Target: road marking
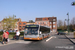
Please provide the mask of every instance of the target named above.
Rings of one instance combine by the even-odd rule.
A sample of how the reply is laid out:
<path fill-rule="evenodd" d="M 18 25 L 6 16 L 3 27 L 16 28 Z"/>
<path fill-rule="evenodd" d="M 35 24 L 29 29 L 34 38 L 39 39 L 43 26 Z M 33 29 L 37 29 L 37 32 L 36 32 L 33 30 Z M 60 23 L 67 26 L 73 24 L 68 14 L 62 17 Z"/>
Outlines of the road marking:
<path fill-rule="evenodd" d="M 50 37 L 50 38 L 46 40 L 46 42 L 53 38 L 56 38 L 56 36 L 54 36 Z"/>
<path fill-rule="evenodd" d="M 51 36 L 54 38 L 56 38 L 56 36 Z"/>
<path fill-rule="evenodd" d="M 50 37 L 50 38 L 46 40 L 46 42 L 50 40 L 50 39 L 54 37 Z"/>

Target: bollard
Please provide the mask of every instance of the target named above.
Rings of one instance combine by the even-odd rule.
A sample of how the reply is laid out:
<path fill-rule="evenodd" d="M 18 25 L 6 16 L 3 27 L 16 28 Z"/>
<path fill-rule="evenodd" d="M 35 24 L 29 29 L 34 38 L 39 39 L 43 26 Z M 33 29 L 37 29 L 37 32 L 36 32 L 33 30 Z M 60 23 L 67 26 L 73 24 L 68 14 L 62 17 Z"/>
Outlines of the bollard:
<path fill-rule="evenodd" d="M 75 37 L 75 30 L 74 32 L 74 39 Z"/>

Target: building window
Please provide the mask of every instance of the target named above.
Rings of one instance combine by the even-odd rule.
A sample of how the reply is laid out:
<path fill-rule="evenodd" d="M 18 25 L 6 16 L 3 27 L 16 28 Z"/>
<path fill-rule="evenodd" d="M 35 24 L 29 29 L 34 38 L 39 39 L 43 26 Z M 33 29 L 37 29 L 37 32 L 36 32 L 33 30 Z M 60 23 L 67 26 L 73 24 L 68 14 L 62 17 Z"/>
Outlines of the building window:
<path fill-rule="evenodd" d="M 51 29 L 51 26 L 50 27 Z"/>
<path fill-rule="evenodd" d="M 52 20 L 55 21 L 55 19 Z"/>
<path fill-rule="evenodd" d="M 20 28 L 22 27 L 20 26 L 19 26 Z"/>
<path fill-rule="evenodd" d="M 45 20 L 46 20 L 46 19 L 45 18 Z"/>
<path fill-rule="evenodd" d="M 37 23 L 38 25 L 38 22 Z"/>
<path fill-rule="evenodd" d="M 44 25 L 44 22 L 43 23 Z"/>
<path fill-rule="evenodd" d="M 55 22 L 52 23 L 55 24 Z"/>
<path fill-rule="evenodd" d="M 18 30 L 21 31 L 21 29 Z"/>
<path fill-rule="evenodd" d="M 52 26 L 55 27 L 55 25 Z"/>
<path fill-rule="evenodd" d="M 25 23 L 22 24 L 25 25 Z"/>
<path fill-rule="evenodd" d="M 39 23 L 42 24 L 42 22 Z"/>
<path fill-rule="evenodd" d="M 20 25 L 22 24 L 20 23 L 19 23 Z"/>
<path fill-rule="evenodd" d="M 51 25 L 51 22 L 50 23 Z"/>
<path fill-rule="evenodd" d="M 56 32 L 56 29 L 53 29 L 53 32 Z"/>
<path fill-rule="evenodd" d="M 22 29 L 24 28 L 23 26 Z"/>
<path fill-rule="evenodd" d="M 25 28 L 25 26 L 22 27 Z"/>

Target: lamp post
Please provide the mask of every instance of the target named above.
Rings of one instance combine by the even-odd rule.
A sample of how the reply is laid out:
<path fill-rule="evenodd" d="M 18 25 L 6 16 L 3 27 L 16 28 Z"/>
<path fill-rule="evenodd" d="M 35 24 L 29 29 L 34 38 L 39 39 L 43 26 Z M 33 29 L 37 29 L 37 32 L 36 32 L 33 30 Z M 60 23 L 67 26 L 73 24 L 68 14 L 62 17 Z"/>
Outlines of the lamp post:
<path fill-rule="evenodd" d="M 75 2 L 71 2 L 73 3 L 70 5 L 75 6 Z"/>
<path fill-rule="evenodd" d="M 68 33 L 69 35 L 69 13 L 67 13 L 68 17 L 68 19 L 65 19 L 66 22 L 67 20 L 68 26 L 67 31 L 68 29 Z"/>
<path fill-rule="evenodd" d="M 68 35 L 69 33 L 69 13 L 67 13 L 68 17 Z"/>

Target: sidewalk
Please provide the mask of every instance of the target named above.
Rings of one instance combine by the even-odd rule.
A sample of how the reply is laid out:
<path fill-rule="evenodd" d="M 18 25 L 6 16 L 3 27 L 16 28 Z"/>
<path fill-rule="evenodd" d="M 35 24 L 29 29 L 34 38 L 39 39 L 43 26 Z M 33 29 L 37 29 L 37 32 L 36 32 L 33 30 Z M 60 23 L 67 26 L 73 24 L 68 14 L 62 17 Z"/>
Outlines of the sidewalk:
<path fill-rule="evenodd" d="M 73 33 L 69 33 L 69 35 L 64 35 L 74 44 L 75 44 L 75 40 L 74 35 Z"/>
<path fill-rule="evenodd" d="M 20 36 L 20 39 L 18 40 L 9 39 L 9 42 L 6 44 L 2 44 L 2 42 L 0 42 L 0 46 L 3 46 L 15 43 L 28 43 L 28 41 L 24 41 L 22 36 L 21 38 Z"/>

